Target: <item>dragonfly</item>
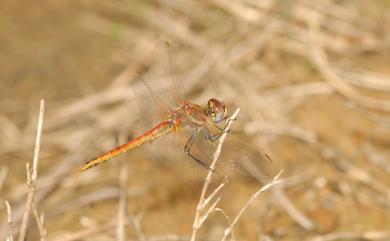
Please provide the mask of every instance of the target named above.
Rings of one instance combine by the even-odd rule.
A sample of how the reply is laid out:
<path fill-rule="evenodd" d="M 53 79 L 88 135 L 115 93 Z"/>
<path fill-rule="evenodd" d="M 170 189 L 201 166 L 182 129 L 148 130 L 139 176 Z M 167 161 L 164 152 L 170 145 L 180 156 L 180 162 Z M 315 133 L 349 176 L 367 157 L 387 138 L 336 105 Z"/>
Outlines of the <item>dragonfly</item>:
<path fill-rule="evenodd" d="M 173 155 L 176 163 L 184 163 L 191 166 L 196 173 L 200 172 L 204 174 L 209 171 L 218 172 L 223 168 L 224 170 L 243 169 L 240 162 L 244 159 L 256 159 L 265 176 L 270 176 L 270 158 L 256 149 L 251 147 L 245 143 L 237 141 L 227 141 L 224 145 L 228 155 L 221 155 L 220 165 L 214 167 L 214 169 L 210 167 L 213 153 L 215 149 L 217 141 L 225 131 L 228 122 L 232 120 L 227 113 L 227 107 L 224 101 L 214 98 L 210 98 L 205 105 L 200 105 L 189 101 L 184 98 L 184 90 L 182 82 L 176 78 L 173 72 L 170 53 L 170 43 L 164 42 L 157 44 L 156 51 L 159 59 L 157 65 L 162 65 L 155 70 L 150 70 L 148 78 L 140 78 L 146 95 L 140 95 L 140 102 L 149 102 L 149 106 L 141 109 L 146 110 L 150 110 L 158 108 L 165 118 L 144 133 L 126 143 L 112 149 L 88 161 L 78 169 L 84 171 L 107 161 L 122 154 L 139 147 L 147 143 L 154 143 L 160 146 L 160 152 L 166 152 L 173 149 Z M 165 137 L 174 135 L 173 139 Z"/>

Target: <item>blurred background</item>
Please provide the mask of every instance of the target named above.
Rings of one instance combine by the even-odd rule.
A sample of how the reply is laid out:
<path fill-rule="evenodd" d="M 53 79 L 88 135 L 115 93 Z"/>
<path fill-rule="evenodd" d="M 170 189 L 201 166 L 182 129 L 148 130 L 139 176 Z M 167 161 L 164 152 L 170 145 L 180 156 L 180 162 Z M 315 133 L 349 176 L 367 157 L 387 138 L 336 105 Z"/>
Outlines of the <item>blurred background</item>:
<path fill-rule="evenodd" d="M 224 0 L 202 1 L 185 0 L 131 1 L 51 1 L 27 2 L 2 0 L 0 6 L 0 237 L 3 241 L 9 234 L 5 201 L 9 201 L 12 212 L 12 233 L 17 237 L 26 202 L 26 163 L 32 161 L 40 98 L 45 98 L 46 104 L 35 204 L 38 213 L 43 214 L 47 240 L 124 240 L 117 225 L 118 213 L 124 210 L 126 221 L 124 227 L 127 240 L 189 240 L 200 191 L 192 188 L 163 167 L 150 160 L 144 149 L 128 153 L 99 167 L 81 174 L 73 172 L 83 162 L 152 127 L 145 115 L 137 109 L 133 93 L 139 84 L 139 74 L 147 71 L 155 62 L 153 48 L 158 40 L 168 40 L 171 44 L 172 64 L 177 76 L 183 83 L 188 99 L 202 105 L 213 96 L 226 101 L 230 114 L 237 106 L 242 109 L 233 127 L 247 143 L 268 153 L 277 167 L 284 170 L 282 183 L 252 203 L 234 228 L 234 239 L 240 240 L 390 240 L 390 26 L 390 1 L 316 0 L 252 0 L 230 1 Z M 262 184 L 239 176 L 229 183 L 230 187 L 218 205 L 232 219 Z M 222 214 L 213 214 L 200 230 L 196 240 L 220 240 L 228 223 Z M 39 240 L 41 236 L 33 214 L 27 230 L 27 240 Z"/>

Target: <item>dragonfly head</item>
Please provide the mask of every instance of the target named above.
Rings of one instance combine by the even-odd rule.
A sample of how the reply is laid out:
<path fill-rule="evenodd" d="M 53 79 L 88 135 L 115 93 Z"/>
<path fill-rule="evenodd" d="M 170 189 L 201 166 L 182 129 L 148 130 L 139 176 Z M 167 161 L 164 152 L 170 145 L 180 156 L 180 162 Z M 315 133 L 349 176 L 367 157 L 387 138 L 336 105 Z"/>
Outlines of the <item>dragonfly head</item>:
<path fill-rule="evenodd" d="M 223 120 L 227 111 L 226 107 L 224 102 L 218 100 L 213 98 L 208 101 L 206 111 L 208 116 L 211 120 L 212 122 L 217 123 L 218 123 Z"/>

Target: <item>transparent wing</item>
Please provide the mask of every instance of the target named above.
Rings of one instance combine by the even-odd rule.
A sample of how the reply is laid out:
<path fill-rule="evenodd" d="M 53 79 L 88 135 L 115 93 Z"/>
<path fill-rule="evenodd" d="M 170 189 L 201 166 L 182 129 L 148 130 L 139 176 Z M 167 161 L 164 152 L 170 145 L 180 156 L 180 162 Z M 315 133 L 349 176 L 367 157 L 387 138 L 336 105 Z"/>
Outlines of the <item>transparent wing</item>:
<path fill-rule="evenodd" d="M 270 181 L 277 172 L 276 166 L 272 162 L 269 157 L 260 151 L 233 137 L 229 134 L 223 145 L 220 157 L 218 160 L 213 177 L 213 184 L 218 185 L 226 179 L 231 179 L 238 176 L 245 177 L 250 177 L 264 183 Z M 180 179 L 191 186 L 198 188 L 202 186 L 209 169 L 192 158 L 184 151 L 184 147 L 192 133 L 191 131 L 183 128 L 176 133 L 161 139 L 152 145 L 155 152 L 154 158 L 160 163 L 168 166 L 172 169 L 174 174 Z M 212 162 L 214 153 L 217 149 L 218 141 L 211 142 L 203 137 L 205 132 L 201 131 L 196 138 L 191 148 L 191 154 L 203 162 L 210 166 Z"/>
<path fill-rule="evenodd" d="M 173 98 L 171 101 L 174 103 L 178 103 L 182 101 L 185 97 L 185 92 L 184 87 L 181 80 L 178 79 L 174 71 L 173 64 L 173 60 L 171 52 L 172 45 L 167 41 L 163 40 L 156 43 L 155 52 L 156 52 L 157 62 L 155 66 L 156 68 L 154 74 L 161 75 L 163 79 L 171 89 L 170 94 Z"/>
<path fill-rule="evenodd" d="M 156 43 L 151 55 L 150 65 L 145 73 L 140 76 L 137 82 L 137 88 L 134 88 L 134 96 L 141 114 L 151 123 L 155 123 L 166 117 L 173 110 L 178 107 L 184 98 L 184 88 L 180 80 L 176 78 L 172 65 L 172 58 L 170 48 L 170 44 L 166 41 L 160 41 Z"/>
<path fill-rule="evenodd" d="M 133 87 L 133 94 L 137 109 L 136 113 L 139 115 L 142 122 L 142 126 L 148 129 L 160 122 L 166 119 L 168 115 L 172 112 L 172 108 L 160 97 L 158 93 L 157 94 L 146 79 L 144 75 L 139 76 L 137 83 Z"/>

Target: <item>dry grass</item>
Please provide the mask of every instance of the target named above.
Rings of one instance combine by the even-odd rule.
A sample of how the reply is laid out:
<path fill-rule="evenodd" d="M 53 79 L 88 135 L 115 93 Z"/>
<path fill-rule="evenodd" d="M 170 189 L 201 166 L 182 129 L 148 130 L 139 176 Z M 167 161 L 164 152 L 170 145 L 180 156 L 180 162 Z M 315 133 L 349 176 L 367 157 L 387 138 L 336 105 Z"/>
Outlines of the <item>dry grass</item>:
<path fill-rule="evenodd" d="M 0 63 L 4 70 L 0 74 L 0 175 L 0 211 L 0 240 L 23 240 L 24 231 L 28 240 L 190 240 L 212 240 L 232 238 L 236 240 L 390 240 L 390 161 L 389 145 L 390 141 L 390 13 L 389 1 L 309 1 L 305 0 L 287 1 L 268 0 L 260 1 L 181 1 L 161 0 L 148 2 L 138 1 L 106 1 L 74 3 L 42 1 L 40 7 L 5 2 L 0 11 L 0 38 L 5 47 Z M 138 114 L 132 91 L 143 92 L 142 86 L 137 80 L 138 73 L 154 65 L 153 47 L 157 40 L 166 39 L 172 43 L 173 65 L 186 90 L 187 97 L 197 103 L 204 103 L 209 97 L 217 97 L 227 102 L 230 111 L 240 106 L 241 112 L 232 128 L 253 146 L 266 150 L 272 157 L 274 164 L 284 170 L 283 182 L 271 188 L 270 194 L 252 200 L 263 186 L 242 177 L 232 180 L 209 199 L 201 198 L 197 208 L 200 193 L 157 166 L 144 153 L 135 151 L 84 174 L 74 173 L 74 169 L 90 158 L 147 129 L 151 125 Z M 31 178 L 36 180 L 27 189 L 24 165 L 31 159 L 34 149 L 38 102 L 45 97 L 46 106 L 39 162 Z M 255 167 L 246 166 L 253 176 L 260 176 Z M 244 206 L 248 208 L 238 220 L 234 218 Z M 17 16 L 24 16 L 26 21 L 19 21 Z M 208 199 L 209 206 L 200 204 Z"/>

